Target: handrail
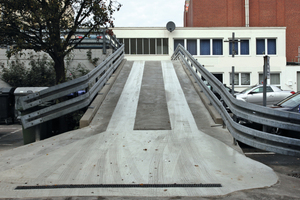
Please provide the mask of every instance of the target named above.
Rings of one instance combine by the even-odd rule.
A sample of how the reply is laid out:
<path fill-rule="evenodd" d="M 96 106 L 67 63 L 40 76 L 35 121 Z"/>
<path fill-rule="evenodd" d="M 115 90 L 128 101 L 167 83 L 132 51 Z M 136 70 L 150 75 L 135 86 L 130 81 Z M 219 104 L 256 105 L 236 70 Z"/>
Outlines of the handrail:
<path fill-rule="evenodd" d="M 202 90 L 219 113 L 227 127 L 235 139 L 254 147 L 265 150 L 287 155 L 296 156 L 300 156 L 300 139 L 291 138 L 272 134 L 247 127 L 240 124 L 233 120 L 233 119 L 221 102 L 207 86 L 201 78 L 202 77 L 218 92 L 222 99 L 227 105 L 235 116 L 260 124 L 298 132 L 300 133 L 300 114 L 285 111 L 281 111 L 274 109 L 249 103 L 238 100 L 231 95 L 221 82 L 200 64 L 180 43 L 172 56 L 172 60 L 179 59 L 187 66 L 190 72 Z M 201 77 L 197 74 L 200 73 Z"/>
<path fill-rule="evenodd" d="M 84 76 L 55 86 L 50 87 L 37 93 L 30 94 L 26 96 L 19 98 L 19 101 L 17 103 L 17 109 L 21 111 L 22 114 L 21 119 L 22 124 L 24 129 L 35 126 L 42 123 L 59 117 L 75 111 L 88 106 L 97 94 L 102 88 L 105 84 L 109 78 L 119 65 L 124 58 L 124 45 L 123 45 L 114 52 L 114 53 L 110 55 L 100 64 L 94 69 Z M 76 92 L 81 90 L 83 90 L 87 93 L 71 99 L 64 98 L 69 94 Z M 48 103 L 55 101 L 60 102 L 49 106 L 42 106 Z"/>

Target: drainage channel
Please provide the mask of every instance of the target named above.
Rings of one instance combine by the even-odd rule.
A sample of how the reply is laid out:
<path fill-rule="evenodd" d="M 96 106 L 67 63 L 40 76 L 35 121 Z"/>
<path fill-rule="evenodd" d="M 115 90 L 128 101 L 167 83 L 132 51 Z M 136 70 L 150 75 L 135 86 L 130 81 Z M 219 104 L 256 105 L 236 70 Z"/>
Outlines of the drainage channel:
<path fill-rule="evenodd" d="M 192 187 L 207 188 L 222 187 L 222 185 L 220 184 L 71 184 L 69 185 L 45 185 L 25 186 L 18 186 L 14 189 L 17 190 L 25 190 L 46 189 L 72 189 L 91 188 L 176 188 L 185 187 L 183 188 Z"/>

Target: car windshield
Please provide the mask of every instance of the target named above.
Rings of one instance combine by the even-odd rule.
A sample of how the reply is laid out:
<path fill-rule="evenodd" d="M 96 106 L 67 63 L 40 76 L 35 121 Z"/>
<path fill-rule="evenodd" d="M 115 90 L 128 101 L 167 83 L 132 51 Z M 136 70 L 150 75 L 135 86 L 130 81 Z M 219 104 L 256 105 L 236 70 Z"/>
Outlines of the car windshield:
<path fill-rule="evenodd" d="M 284 107 L 290 107 L 292 108 L 298 106 L 300 103 L 300 93 L 297 93 L 296 95 L 291 98 L 285 101 L 279 102 L 277 105 Z"/>
<path fill-rule="evenodd" d="M 256 85 L 254 86 L 249 87 L 239 93 L 246 93 L 253 89 L 255 86 L 256 88 Z"/>

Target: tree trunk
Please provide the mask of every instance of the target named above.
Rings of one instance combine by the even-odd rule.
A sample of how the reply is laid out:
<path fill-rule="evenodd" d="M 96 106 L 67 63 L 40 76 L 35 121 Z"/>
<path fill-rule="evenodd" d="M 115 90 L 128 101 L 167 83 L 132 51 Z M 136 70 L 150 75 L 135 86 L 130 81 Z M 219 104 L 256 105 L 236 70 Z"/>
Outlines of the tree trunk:
<path fill-rule="evenodd" d="M 64 57 L 58 57 L 55 59 L 53 59 L 55 63 L 54 66 L 56 74 L 56 85 L 61 83 L 65 82 L 65 76 L 66 78 L 65 71 Z"/>

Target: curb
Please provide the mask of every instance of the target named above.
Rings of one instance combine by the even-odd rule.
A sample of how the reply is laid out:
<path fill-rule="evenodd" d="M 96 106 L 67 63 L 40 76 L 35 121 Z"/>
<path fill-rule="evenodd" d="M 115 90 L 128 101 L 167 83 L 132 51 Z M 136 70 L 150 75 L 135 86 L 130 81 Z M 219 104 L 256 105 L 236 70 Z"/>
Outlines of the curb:
<path fill-rule="evenodd" d="M 92 102 L 83 116 L 80 120 L 79 125 L 80 123 L 80 128 L 83 128 L 89 126 L 89 125 L 93 119 L 103 101 L 113 85 L 123 67 L 127 60 L 125 59 L 123 59 L 123 60 L 116 70 L 111 76 L 105 85 L 98 94 L 95 98 L 93 102 Z"/>
<path fill-rule="evenodd" d="M 198 85 L 196 81 L 190 73 L 187 67 L 180 61 L 183 68 L 190 79 L 194 87 L 198 94 L 212 118 L 216 124 L 223 124 L 223 122 L 222 118 L 215 108 L 212 105 L 209 100 L 206 96 L 202 91 L 202 90 L 199 85 Z"/>

